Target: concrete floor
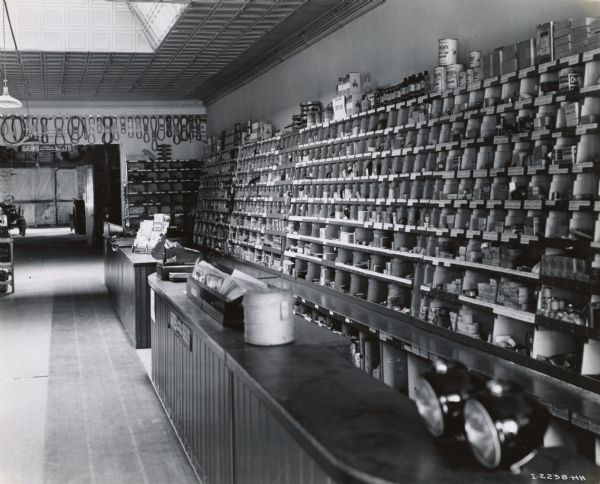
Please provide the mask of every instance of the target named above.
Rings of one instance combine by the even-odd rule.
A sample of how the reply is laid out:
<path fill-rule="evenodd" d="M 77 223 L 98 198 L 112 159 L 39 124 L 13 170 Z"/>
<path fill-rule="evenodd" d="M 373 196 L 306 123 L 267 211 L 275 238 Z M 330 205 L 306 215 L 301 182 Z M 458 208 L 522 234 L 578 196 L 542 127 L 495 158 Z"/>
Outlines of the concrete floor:
<path fill-rule="evenodd" d="M 103 281 L 102 255 L 92 253 L 81 237 L 59 233 L 30 231 L 25 238 L 15 237 L 16 271 L 16 294 L 0 297 L 0 484 L 137 483 L 194 483 L 198 482 L 160 403 L 155 394 L 141 359 L 131 345 L 110 304 Z M 142 358 L 148 362 L 147 350 Z"/>

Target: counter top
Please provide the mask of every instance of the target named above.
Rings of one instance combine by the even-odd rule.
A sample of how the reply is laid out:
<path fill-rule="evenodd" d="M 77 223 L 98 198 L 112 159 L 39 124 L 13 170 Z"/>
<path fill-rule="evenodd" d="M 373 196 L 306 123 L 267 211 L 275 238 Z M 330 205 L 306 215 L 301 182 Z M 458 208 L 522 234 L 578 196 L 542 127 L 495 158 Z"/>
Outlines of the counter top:
<path fill-rule="evenodd" d="M 332 312 L 338 317 L 357 322 L 379 333 L 381 339 L 393 339 L 426 356 L 430 353 L 442 358 L 461 362 L 466 366 L 486 376 L 510 380 L 520 385 L 528 394 L 542 403 L 556 416 L 600 435 L 600 381 L 576 375 L 578 381 L 586 384 L 589 388 L 567 383 L 560 378 L 548 375 L 549 365 L 502 348 L 493 346 L 461 334 L 448 331 L 405 314 L 393 311 L 382 306 L 364 301 L 324 288 L 319 288 L 300 280 L 292 280 L 245 263 L 219 258 L 219 262 L 247 272 L 276 286 L 291 289 L 295 295 Z"/>
<path fill-rule="evenodd" d="M 185 296 L 185 285 L 162 281 L 153 275 L 148 278 L 151 287 L 166 300 L 181 319 L 198 330 L 203 339 L 221 355 L 227 367 L 245 382 L 294 438 L 336 482 L 389 483 L 396 482 L 429 484 L 437 482 L 462 484 L 467 481 L 472 484 L 493 482 L 531 483 L 531 473 L 557 472 L 590 476 L 597 470 L 591 464 L 563 449 L 543 449 L 527 466 L 522 474 L 516 475 L 503 471 L 493 474 L 478 467 L 463 449 L 457 450 L 457 445 L 446 446 L 436 443 L 427 432 L 413 402 L 395 390 L 382 384 L 346 361 L 328 347 L 339 345 L 339 337 L 300 318 L 296 322 L 298 337 L 293 344 L 276 347 L 257 347 L 245 344 L 242 332 L 224 328 L 214 321 Z M 306 325 L 306 334 L 301 328 Z"/>
<path fill-rule="evenodd" d="M 132 247 L 120 247 L 119 250 L 134 266 L 138 265 L 147 264 L 155 264 L 159 261 L 153 258 L 151 254 L 141 253 L 136 253 L 132 252 Z"/>

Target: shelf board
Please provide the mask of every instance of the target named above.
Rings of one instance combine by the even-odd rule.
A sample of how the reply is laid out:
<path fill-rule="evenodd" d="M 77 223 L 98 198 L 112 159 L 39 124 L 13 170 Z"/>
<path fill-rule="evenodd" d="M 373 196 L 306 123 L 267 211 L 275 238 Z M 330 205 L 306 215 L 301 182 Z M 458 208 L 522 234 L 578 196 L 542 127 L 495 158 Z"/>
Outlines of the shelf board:
<path fill-rule="evenodd" d="M 540 277 L 538 273 L 528 272 L 498 266 L 494 266 L 461 260 L 445 258 L 441 258 L 432 256 L 423 256 L 423 260 L 427 262 L 431 262 L 435 265 L 442 265 L 447 267 L 454 266 L 462 267 L 462 268 L 488 272 L 500 274 L 517 278 L 529 280 L 533 282 L 539 281 Z"/>
<path fill-rule="evenodd" d="M 545 328 L 563 331 L 586 338 L 600 339 L 600 328 L 594 328 L 581 325 L 577 325 L 564 321 L 543 316 L 538 314 L 535 321 L 537 325 Z"/>
<path fill-rule="evenodd" d="M 335 262 L 335 268 L 344 270 L 353 273 L 366 276 L 372 278 L 387 282 L 390 282 L 405 286 L 412 287 L 413 283 L 412 279 L 398 277 L 376 272 L 371 270 L 356 267 L 351 265 L 345 264 L 339 262 Z"/>
<path fill-rule="evenodd" d="M 499 305 L 499 304 L 489 302 L 478 299 L 460 295 L 458 299 L 460 301 L 477 307 L 489 309 L 496 315 L 504 316 L 521 321 L 532 324 L 535 322 L 535 315 L 536 314 Z"/>
<path fill-rule="evenodd" d="M 579 291 L 587 293 L 600 294 L 600 281 L 583 281 L 572 279 L 541 274 L 540 278 L 540 282 L 545 285 L 556 286 L 575 291 Z"/>

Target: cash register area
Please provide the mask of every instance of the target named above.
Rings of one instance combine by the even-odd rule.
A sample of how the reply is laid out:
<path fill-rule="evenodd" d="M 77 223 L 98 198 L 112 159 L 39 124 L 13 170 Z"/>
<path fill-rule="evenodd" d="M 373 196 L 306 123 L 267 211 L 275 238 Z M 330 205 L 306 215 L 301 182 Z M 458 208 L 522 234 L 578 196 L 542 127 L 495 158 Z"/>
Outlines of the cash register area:
<path fill-rule="evenodd" d="M 56 484 L 94 482 L 137 483 L 194 483 L 198 482 L 150 382 L 144 363 L 148 363 L 148 350 L 134 350 L 111 305 L 104 282 L 102 255 L 92 252 L 82 236 L 71 235 L 68 229 L 31 229 L 26 238 L 15 238 L 17 293 L 3 300 L 0 315 L 0 469 L 0 482 L 4 484 L 41 483 Z"/>

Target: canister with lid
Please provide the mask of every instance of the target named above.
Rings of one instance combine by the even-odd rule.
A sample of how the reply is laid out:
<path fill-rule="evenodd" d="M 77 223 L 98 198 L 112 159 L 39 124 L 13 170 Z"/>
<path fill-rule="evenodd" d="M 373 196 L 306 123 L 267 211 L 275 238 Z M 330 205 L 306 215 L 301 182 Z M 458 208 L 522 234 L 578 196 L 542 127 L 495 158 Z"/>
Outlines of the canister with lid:
<path fill-rule="evenodd" d="M 439 39 L 438 46 L 439 66 L 447 66 L 456 63 L 457 57 L 457 39 Z"/>
<path fill-rule="evenodd" d="M 446 66 L 446 89 L 456 89 L 459 85 L 459 73 L 464 70 L 464 66 L 461 64 L 451 64 Z"/>

